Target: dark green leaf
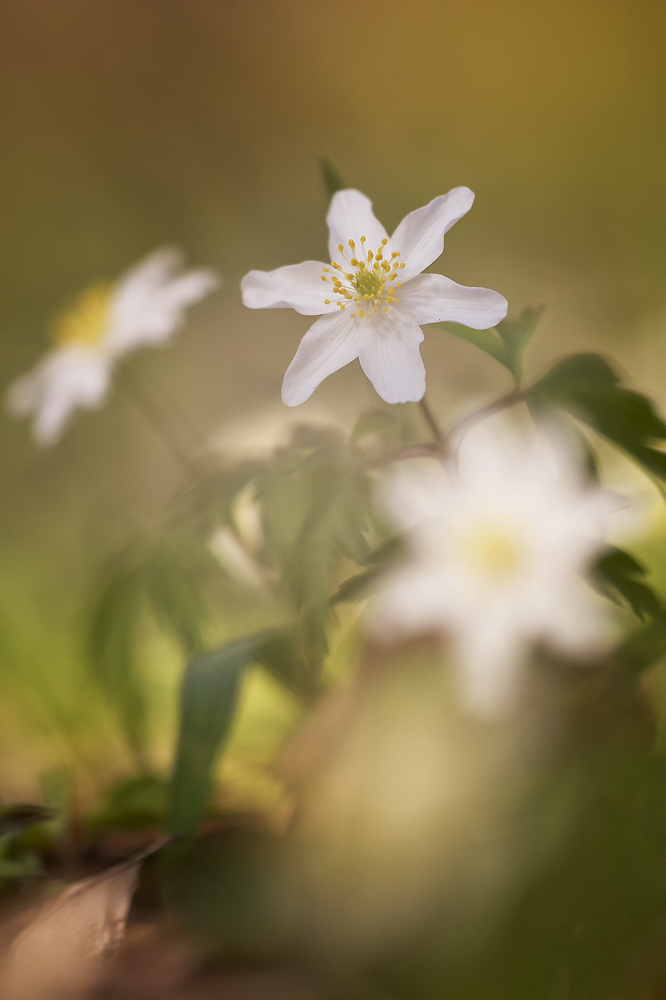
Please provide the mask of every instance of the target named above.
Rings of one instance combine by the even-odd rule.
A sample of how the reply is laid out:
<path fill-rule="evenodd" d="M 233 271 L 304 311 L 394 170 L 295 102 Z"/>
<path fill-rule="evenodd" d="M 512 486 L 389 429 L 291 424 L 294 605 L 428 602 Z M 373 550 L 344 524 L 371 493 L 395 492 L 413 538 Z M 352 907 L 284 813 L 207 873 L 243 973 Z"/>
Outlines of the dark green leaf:
<path fill-rule="evenodd" d="M 623 386 L 620 377 L 602 356 L 591 354 L 569 356 L 558 363 L 530 390 L 529 401 L 534 408 L 539 409 L 551 406 L 560 407 L 588 425 L 624 451 L 652 475 L 666 480 L 666 453 L 655 446 L 666 441 L 666 424 L 648 398 Z"/>
<path fill-rule="evenodd" d="M 510 357 L 505 344 L 497 334 L 490 330 L 475 330 L 458 323 L 448 322 L 436 324 L 441 329 L 476 346 L 494 358 L 511 371 Z"/>
<path fill-rule="evenodd" d="M 594 568 L 594 578 L 604 593 L 619 604 L 628 607 L 641 619 L 654 617 L 663 609 L 661 602 L 649 586 L 643 582 L 646 572 L 645 568 L 627 552 L 613 547 L 599 559 Z"/>
<path fill-rule="evenodd" d="M 348 187 L 345 183 L 336 165 L 330 157 L 325 156 L 320 160 L 324 182 L 329 198 L 332 198 L 335 193 Z"/>
<path fill-rule="evenodd" d="M 257 650 L 265 638 L 265 634 L 240 640 L 196 657 L 189 665 L 184 676 L 181 693 L 179 735 L 168 799 L 167 826 L 172 835 L 193 836 L 204 814 L 210 786 L 212 769 L 218 754 L 228 735 L 234 718 L 241 682 L 246 669 L 256 658 Z"/>
<path fill-rule="evenodd" d="M 617 657 L 622 668 L 631 675 L 639 674 L 651 666 L 666 654 L 666 612 L 661 612 L 649 623 L 626 641 L 617 651 Z"/>

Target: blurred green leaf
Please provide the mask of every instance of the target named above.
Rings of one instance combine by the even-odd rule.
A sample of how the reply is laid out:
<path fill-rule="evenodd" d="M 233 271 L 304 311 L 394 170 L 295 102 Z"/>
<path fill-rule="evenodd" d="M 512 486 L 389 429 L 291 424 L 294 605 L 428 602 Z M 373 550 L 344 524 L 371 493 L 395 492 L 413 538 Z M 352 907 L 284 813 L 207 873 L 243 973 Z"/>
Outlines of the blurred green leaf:
<path fill-rule="evenodd" d="M 107 829 L 136 829 L 163 825 L 166 813 L 168 786 L 166 781 L 161 776 L 150 774 L 142 774 L 121 781 L 110 790 L 92 819 L 91 825 L 94 830 Z"/>
<path fill-rule="evenodd" d="M 505 319 L 498 324 L 495 332 L 491 330 L 474 330 L 461 324 L 448 322 L 437 324 L 440 328 L 451 334 L 472 344 L 491 356 L 509 370 L 518 385 L 522 375 L 522 360 L 525 347 L 535 331 L 542 312 L 541 308 L 528 307 L 523 311 L 518 319 L 512 320 Z"/>
<path fill-rule="evenodd" d="M 324 156 L 320 161 L 322 173 L 326 190 L 330 199 L 335 193 L 348 187 L 345 183 L 336 165 L 330 157 Z"/>
<path fill-rule="evenodd" d="M 666 654 L 666 612 L 662 612 L 641 629 L 627 639 L 616 651 L 616 656 L 623 671 L 636 676 L 650 667 Z"/>
<path fill-rule="evenodd" d="M 229 733 L 234 718 L 241 682 L 246 669 L 256 658 L 257 650 L 268 636 L 264 633 L 233 642 L 218 649 L 198 655 L 189 665 L 184 675 L 180 700 L 180 719 L 178 740 L 168 798 L 167 813 L 167 828 L 171 834 L 189 836 L 194 834 L 205 811 L 214 762 Z"/>
<path fill-rule="evenodd" d="M 108 573 L 92 611 L 88 640 L 89 655 L 95 678 L 116 710 L 129 745 L 141 765 L 145 757 L 147 732 L 147 701 L 138 661 L 138 633 L 144 595 L 140 557 L 134 550 L 129 550 L 119 556 Z"/>
<path fill-rule="evenodd" d="M 606 595 L 622 606 L 627 606 L 641 619 L 651 618 L 663 611 L 663 605 L 655 593 L 643 580 L 647 571 L 632 555 L 618 548 L 610 548 L 596 563 L 593 569 L 593 577 Z"/>
<path fill-rule="evenodd" d="M 351 602 L 364 599 L 373 588 L 375 583 L 385 571 L 386 566 L 397 559 L 403 550 L 403 544 L 401 539 L 395 537 L 390 539 L 380 547 L 371 553 L 368 561 L 372 564 L 370 568 L 345 580 L 339 587 L 331 599 L 332 604 L 347 602 Z"/>
<path fill-rule="evenodd" d="M 537 410 L 553 406 L 561 408 L 588 425 L 628 454 L 649 473 L 666 480 L 666 454 L 654 445 L 666 442 L 666 425 L 650 400 L 643 395 L 624 387 L 620 377 L 603 357 L 593 354 L 580 354 L 565 358 L 556 364 L 529 392 L 528 401 Z"/>
<path fill-rule="evenodd" d="M 303 643 L 297 629 L 285 629 L 270 633 L 257 649 L 256 660 L 262 667 L 289 690 L 307 703 L 313 700 L 322 692 L 318 673 L 311 670 L 311 665 L 304 656 Z"/>

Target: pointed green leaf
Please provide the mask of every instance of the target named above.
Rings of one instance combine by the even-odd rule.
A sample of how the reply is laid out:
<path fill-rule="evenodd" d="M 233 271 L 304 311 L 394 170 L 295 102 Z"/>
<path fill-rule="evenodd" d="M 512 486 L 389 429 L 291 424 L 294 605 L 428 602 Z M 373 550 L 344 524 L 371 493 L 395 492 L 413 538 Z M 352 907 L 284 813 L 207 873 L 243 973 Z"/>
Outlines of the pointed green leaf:
<path fill-rule="evenodd" d="M 612 548 L 597 561 L 593 571 L 593 576 L 602 591 L 617 603 L 629 607 L 640 619 L 653 618 L 663 610 L 662 603 L 654 592 L 643 580 L 646 574 L 645 568 L 630 554 L 620 549 Z"/>
<path fill-rule="evenodd" d="M 174 835 L 190 836 L 194 834 L 205 812 L 215 760 L 229 733 L 235 714 L 241 682 L 246 669 L 255 660 L 258 647 L 266 639 L 263 634 L 237 641 L 198 656 L 189 665 L 184 676 L 181 693 L 179 735 L 168 799 L 167 824 L 169 832 Z"/>
<path fill-rule="evenodd" d="M 551 406 L 560 407 L 588 425 L 623 450 L 652 475 L 666 480 L 666 453 L 655 446 L 666 442 L 666 424 L 656 410 L 651 400 L 639 393 L 624 387 L 620 377 L 603 357 L 592 354 L 581 354 L 565 358 L 559 362 L 529 391 L 529 403 L 536 409 Z"/>
<path fill-rule="evenodd" d="M 500 322 L 495 330 L 476 330 L 457 323 L 448 322 L 437 324 L 440 328 L 451 334 L 472 344 L 491 356 L 509 370 L 518 385 L 522 374 L 522 357 L 526 346 L 536 328 L 543 309 L 528 307 L 523 311 L 518 319 L 512 320 L 506 319 Z"/>
<path fill-rule="evenodd" d="M 330 157 L 324 156 L 320 161 L 324 182 L 329 198 L 332 198 L 335 193 L 348 187 L 345 183 L 336 165 Z"/>

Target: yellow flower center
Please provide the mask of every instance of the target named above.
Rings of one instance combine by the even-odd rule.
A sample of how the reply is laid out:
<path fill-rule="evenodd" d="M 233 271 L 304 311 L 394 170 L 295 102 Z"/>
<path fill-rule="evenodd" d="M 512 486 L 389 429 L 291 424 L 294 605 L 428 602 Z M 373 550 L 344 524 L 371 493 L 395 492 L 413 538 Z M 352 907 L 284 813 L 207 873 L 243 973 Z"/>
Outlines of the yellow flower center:
<path fill-rule="evenodd" d="M 352 257 L 347 258 L 344 246 L 340 244 L 338 249 L 351 270 L 345 271 L 339 263 L 333 261 L 330 266 L 323 268 L 322 281 L 328 284 L 336 298 L 326 298 L 323 303 L 328 305 L 334 302 L 343 312 L 348 305 L 356 311 L 351 313 L 351 318 L 369 318 L 380 309 L 387 313 L 390 305 L 398 303 L 396 291 L 402 284 L 396 281 L 400 269 L 405 267 L 405 263 L 398 263 L 399 252 L 392 252 L 388 260 L 383 254 L 388 241 L 384 238 L 377 251 L 365 250 L 366 236 L 360 236 L 360 253 L 356 256 L 356 243 L 352 238 L 348 242 Z"/>
<path fill-rule="evenodd" d="M 76 344 L 89 346 L 100 344 L 107 332 L 111 298 L 113 291 L 113 284 L 98 283 L 80 294 L 69 307 L 56 318 L 51 329 L 50 338 L 58 346 L 63 346 Z"/>
<path fill-rule="evenodd" d="M 523 561 L 523 550 L 519 539 L 505 530 L 494 526 L 483 526 L 468 539 L 467 548 L 469 559 L 475 569 L 484 575 L 495 580 L 499 578 L 508 576 L 517 570 Z"/>

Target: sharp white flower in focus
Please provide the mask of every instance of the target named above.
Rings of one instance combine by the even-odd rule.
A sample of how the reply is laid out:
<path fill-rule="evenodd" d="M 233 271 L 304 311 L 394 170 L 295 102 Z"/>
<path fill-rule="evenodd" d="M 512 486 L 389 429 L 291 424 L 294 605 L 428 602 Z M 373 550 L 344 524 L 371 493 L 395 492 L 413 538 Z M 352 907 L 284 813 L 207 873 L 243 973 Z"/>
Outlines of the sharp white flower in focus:
<path fill-rule="evenodd" d="M 501 294 L 485 288 L 462 286 L 441 275 L 421 273 L 442 254 L 445 233 L 470 210 L 475 196 L 467 187 L 459 187 L 406 216 L 390 238 L 373 213 L 370 199 L 352 188 L 335 193 L 328 214 L 330 264 L 308 261 L 269 272 L 251 271 L 241 283 L 244 304 L 251 308 L 292 308 L 304 315 L 322 315 L 305 335 L 286 374 L 282 392 L 283 401 L 290 407 L 304 402 L 327 376 L 356 359 L 380 396 L 388 403 L 418 402 L 425 393 L 425 372 L 419 346 L 424 337 L 420 325 L 450 320 L 477 329 L 490 329 L 505 317 L 508 303 Z"/>
<path fill-rule="evenodd" d="M 19 379 L 10 387 L 7 397 L 8 410 L 15 416 L 34 416 L 34 437 L 39 444 L 50 445 L 60 439 L 76 408 L 98 408 L 103 404 L 109 388 L 114 367 L 122 356 L 140 347 L 162 345 L 172 337 L 184 320 L 185 310 L 218 287 L 220 279 L 213 271 L 206 269 L 183 270 L 182 256 L 177 250 L 166 248 L 153 253 L 130 270 L 114 284 L 98 284 L 85 291 L 66 312 L 57 319 L 52 331 L 54 346 L 29 374 Z"/>
<path fill-rule="evenodd" d="M 398 469 L 385 481 L 380 500 L 388 515 L 405 534 L 408 560 L 389 574 L 370 614 L 370 629 L 381 642 L 412 634 L 436 632 L 442 635 L 456 662 L 461 700 L 468 710 L 484 715 L 501 714 L 511 703 L 519 672 L 530 645 L 540 641 L 568 656 L 592 657 L 604 648 L 610 622 L 604 603 L 584 579 L 585 572 L 605 547 L 601 530 L 614 505 L 609 494 L 585 482 L 571 455 L 537 432 L 528 442 L 485 428 L 470 434 L 463 442 L 457 467 L 411 466 Z"/>

